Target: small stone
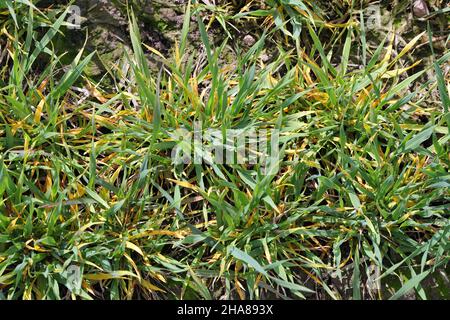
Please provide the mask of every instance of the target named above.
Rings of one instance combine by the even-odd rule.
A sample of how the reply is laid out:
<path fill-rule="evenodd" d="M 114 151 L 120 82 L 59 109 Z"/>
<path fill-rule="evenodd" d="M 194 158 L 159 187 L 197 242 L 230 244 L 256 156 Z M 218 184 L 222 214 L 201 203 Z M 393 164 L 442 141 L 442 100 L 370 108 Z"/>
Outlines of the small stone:
<path fill-rule="evenodd" d="M 416 17 L 421 18 L 426 16 L 429 14 L 429 10 L 427 4 L 424 0 L 414 0 L 413 5 L 413 12 Z"/>
<path fill-rule="evenodd" d="M 244 35 L 243 42 L 246 46 L 250 47 L 254 45 L 256 41 L 254 37 L 250 35 L 246 35 L 245 37 Z"/>

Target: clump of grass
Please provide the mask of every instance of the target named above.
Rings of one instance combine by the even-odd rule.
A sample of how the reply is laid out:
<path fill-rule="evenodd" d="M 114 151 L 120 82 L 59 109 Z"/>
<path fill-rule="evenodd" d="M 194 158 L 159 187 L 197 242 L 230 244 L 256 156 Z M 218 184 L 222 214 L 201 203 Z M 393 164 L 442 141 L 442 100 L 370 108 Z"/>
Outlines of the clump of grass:
<path fill-rule="evenodd" d="M 116 68 L 122 86 L 107 87 L 82 74 L 92 55 L 81 50 L 70 66 L 61 66 L 60 55 L 52 49 L 52 40 L 63 28 L 66 11 L 54 19 L 42 37 L 36 30 L 35 9 L 20 11 L 28 28 L 14 27 L 16 40 L 8 39 L 8 63 L 3 67 L 0 106 L 0 297 L 11 299 L 215 299 L 318 298 L 322 299 L 401 298 L 412 289 L 421 300 L 431 295 L 422 280 L 437 277 L 440 293 L 445 297 L 448 285 L 438 272 L 448 267 L 449 209 L 449 144 L 448 83 L 440 70 L 448 60 L 450 53 L 437 57 L 433 65 L 411 75 L 411 66 L 399 65 L 400 58 L 413 49 L 419 38 L 414 38 L 397 56 L 392 55 L 393 39 L 386 39 L 374 52 L 365 47 L 364 26 L 356 22 L 343 25 L 336 36 L 343 40 L 339 51 L 321 38 L 320 25 L 286 4 L 281 9 L 296 17 L 310 40 L 308 51 L 299 44 L 286 50 L 280 45 L 273 60 L 265 63 L 260 55 L 268 41 L 278 36 L 279 28 L 267 28 L 260 39 L 232 65 L 222 65 L 220 58 L 227 44 L 213 47 L 201 18 L 196 19 L 204 48 L 194 55 L 188 54 L 187 43 L 191 14 L 198 8 L 188 5 L 179 43 L 170 58 L 142 43 L 135 16 L 130 12 L 130 39 L 133 47 L 124 59 L 130 68 Z M 192 128 L 197 121 L 205 128 L 228 129 L 276 129 L 280 131 L 278 170 L 265 175 L 260 165 L 234 164 L 173 164 L 170 154 L 176 143 L 171 132 L 178 128 Z M 423 83 L 416 92 L 410 87 L 431 66 L 436 71 L 441 98 L 439 106 L 428 106 L 425 99 L 431 83 Z M 366 63 L 360 70 L 348 67 L 353 47 L 363 48 Z M 147 59 L 149 53 L 161 63 L 158 75 L 149 70 Z M 34 65 L 42 55 L 50 56 L 49 64 L 36 74 Z M 79 288 L 74 281 L 74 271 L 82 282 Z M 380 271 L 374 280 L 373 270 Z"/>

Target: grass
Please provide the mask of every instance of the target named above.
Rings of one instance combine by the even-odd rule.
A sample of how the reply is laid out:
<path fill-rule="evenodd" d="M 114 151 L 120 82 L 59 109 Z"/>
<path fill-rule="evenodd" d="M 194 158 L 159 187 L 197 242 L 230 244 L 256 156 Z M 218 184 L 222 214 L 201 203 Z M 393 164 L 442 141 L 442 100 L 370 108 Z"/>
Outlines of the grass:
<path fill-rule="evenodd" d="M 450 52 L 434 53 L 433 65 L 407 61 L 406 57 L 414 50 L 422 35 L 409 39 L 403 49 L 394 53 L 394 38 L 389 36 L 375 48 L 369 46 L 369 34 L 356 1 L 347 22 L 329 23 L 323 9 L 311 6 L 309 1 L 272 1 L 266 6 L 257 2 L 234 13 L 189 2 L 180 39 L 168 57 L 142 42 L 138 23 L 130 10 L 130 50 L 102 79 L 94 79 L 82 72 L 96 53 L 81 49 L 70 66 L 61 62 L 65 55 L 54 48 L 53 43 L 66 32 L 65 11 L 58 8 L 38 10 L 27 1 L 0 1 L 1 36 L 0 99 L 0 299 L 17 299 L 399 299 L 413 291 L 418 300 L 436 297 L 426 282 L 435 281 L 439 298 L 448 298 L 449 222 L 449 82 L 443 71 L 449 60 Z M 173 164 L 170 154 L 177 142 L 172 131 L 183 127 L 191 130 L 196 121 L 204 128 L 280 130 L 278 170 L 265 175 L 261 164 Z M 264 29 L 258 41 L 231 64 L 223 61 L 229 37 L 216 46 L 207 34 L 212 27 L 223 28 L 232 39 L 239 24 L 246 20 L 262 22 Z M 202 47 L 192 54 L 188 37 L 191 24 L 198 25 Z M 265 62 L 262 56 L 268 46 L 277 52 L 272 59 Z M 158 61 L 159 73 L 151 69 L 146 61 L 149 55 Z M 378 291 L 369 285 L 375 267 L 379 272 L 376 279 Z M 434 72 L 437 81 L 423 80 L 425 72 Z M 357 50 L 362 58 L 358 68 L 353 66 Z M 73 278 L 79 272 L 80 288 Z M 431 95 L 437 87 L 439 101 Z M 432 37 L 431 27 L 425 35 Z"/>

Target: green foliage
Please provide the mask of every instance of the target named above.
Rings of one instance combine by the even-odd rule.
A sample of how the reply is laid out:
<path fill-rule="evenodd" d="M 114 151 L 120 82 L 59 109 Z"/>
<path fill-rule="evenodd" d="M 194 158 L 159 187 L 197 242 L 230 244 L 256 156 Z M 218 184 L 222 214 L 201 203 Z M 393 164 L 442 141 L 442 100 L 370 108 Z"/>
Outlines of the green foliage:
<path fill-rule="evenodd" d="M 202 46 L 195 54 L 186 49 L 191 18 L 185 17 L 179 46 L 173 48 L 172 56 L 165 56 L 142 42 L 137 21 L 130 11 L 130 50 L 125 57 L 130 69 L 117 69 L 118 81 L 125 80 L 125 87 L 105 86 L 82 73 L 93 54 L 81 50 L 69 67 L 61 65 L 61 53 L 53 51 L 52 40 L 59 33 L 64 34 L 65 10 L 50 21 L 27 1 L 5 2 L 9 18 L 1 21 L 9 32 L 7 62 L 1 67 L 0 110 L 0 297 L 8 299 L 152 299 L 157 298 L 184 299 L 347 298 L 397 299 L 414 290 L 418 299 L 430 298 L 423 281 L 436 278 L 441 297 L 448 298 L 448 282 L 440 273 L 449 266 L 449 160 L 448 82 L 441 71 L 450 54 L 435 57 L 433 64 L 416 70 L 402 64 L 401 57 L 414 48 L 419 38 L 412 39 L 397 56 L 393 56 L 391 38 L 373 50 L 367 46 L 363 24 L 343 23 L 328 41 L 320 34 L 326 26 L 325 15 L 306 1 L 274 1 L 270 8 L 235 15 L 233 20 L 251 15 L 273 18 L 275 27 L 269 27 L 249 50 L 227 66 L 222 60 L 227 43 L 213 45 L 202 17 L 196 15 Z M 280 130 L 279 171 L 264 175 L 260 164 L 173 164 L 170 155 L 176 142 L 171 133 L 178 128 L 192 129 L 197 120 L 204 128 Z M 308 49 L 298 43 L 285 50 L 280 46 L 271 62 L 261 58 L 266 44 L 283 34 L 296 39 L 300 26 L 310 40 Z M 441 100 L 435 105 L 426 104 L 433 84 L 425 82 L 413 88 L 425 72 L 435 71 Z M 360 68 L 350 67 L 356 46 L 362 49 L 367 62 Z M 375 290 L 367 283 L 375 266 L 380 274 L 375 280 L 383 290 Z M 330 283 L 351 278 L 350 292 Z M 81 287 L 75 288 L 71 271 L 74 266 L 81 276 Z M 149 68 L 148 55 L 158 61 L 159 74 Z M 201 6 L 188 4 L 187 13 L 203 11 Z M 34 65 L 44 55 L 50 61 L 42 68 Z M 26 21 L 26 29 L 17 27 L 19 21 Z"/>

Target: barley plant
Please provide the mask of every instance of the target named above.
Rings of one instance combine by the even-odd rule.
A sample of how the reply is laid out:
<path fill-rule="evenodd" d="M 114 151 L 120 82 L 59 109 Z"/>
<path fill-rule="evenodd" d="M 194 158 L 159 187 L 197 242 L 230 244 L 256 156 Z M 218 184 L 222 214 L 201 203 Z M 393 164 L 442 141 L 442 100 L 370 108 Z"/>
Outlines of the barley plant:
<path fill-rule="evenodd" d="M 289 0 L 68 1 L 0 0 L 0 299 L 449 299 L 450 173 L 450 126 L 449 1 Z"/>

